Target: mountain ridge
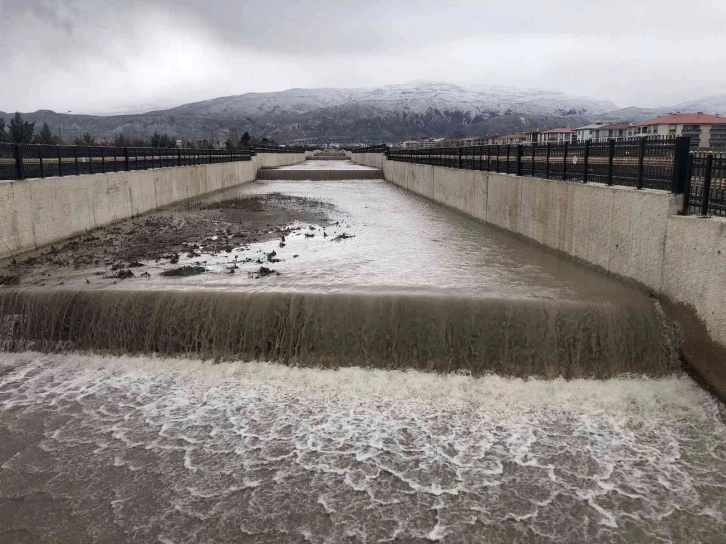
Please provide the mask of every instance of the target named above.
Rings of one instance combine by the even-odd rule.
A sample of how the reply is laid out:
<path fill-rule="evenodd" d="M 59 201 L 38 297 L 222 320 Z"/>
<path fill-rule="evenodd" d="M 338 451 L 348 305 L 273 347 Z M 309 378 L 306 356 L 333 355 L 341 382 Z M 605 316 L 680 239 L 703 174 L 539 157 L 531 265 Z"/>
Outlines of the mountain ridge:
<path fill-rule="evenodd" d="M 347 89 L 325 88 L 295 88 L 277 92 L 234 95 L 185 104 L 164 110 L 156 110 L 141 114 L 113 115 L 109 116 L 60 114 L 45 109 L 23 115 L 29 120 L 41 124 L 46 121 L 54 132 L 62 131 L 66 140 L 88 132 L 99 138 L 107 139 L 121 133 L 128 137 L 149 137 L 154 131 L 188 139 L 214 138 L 223 142 L 234 129 L 239 135 L 246 131 L 254 136 L 271 138 L 281 143 L 372 142 L 392 142 L 423 137 L 480 136 L 563 126 L 572 128 L 597 121 L 637 121 L 679 110 L 715 112 L 726 112 L 726 93 L 663 108 L 619 108 L 610 101 L 568 95 L 562 92 L 491 85 L 464 86 L 438 82 L 415 82 L 406 84 Z M 8 120 L 11 114 L 0 112 Z"/>

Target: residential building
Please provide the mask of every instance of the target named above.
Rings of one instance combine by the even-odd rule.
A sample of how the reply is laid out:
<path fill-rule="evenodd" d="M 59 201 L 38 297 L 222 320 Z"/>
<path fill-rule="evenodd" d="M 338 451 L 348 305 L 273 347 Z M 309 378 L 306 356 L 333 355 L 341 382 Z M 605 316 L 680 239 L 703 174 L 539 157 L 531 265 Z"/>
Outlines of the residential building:
<path fill-rule="evenodd" d="M 466 137 L 458 139 L 457 146 L 466 147 L 477 146 L 485 144 L 484 143 L 481 137 Z"/>
<path fill-rule="evenodd" d="M 595 141 L 602 141 L 610 139 L 624 139 L 628 137 L 632 124 L 627 122 L 622 122 L 620 123 L 614 123 L 602 125 L 597 128 L 594 135 L 591 139 Z"/>
<path fill-rule="evenodd" d="M 402 143 L 401 147 L 405 149 L 427 149 L 436 146 L 436 141 L 432 139 L 424 139 L 422 140 L 409 140 Z"/>
<path fill-rule="evenodd" d="M 708 148 L 721 149 L 726 148 L 726 117 L 697 112 L 699 113 L 687 113 L 671 114 L 648 120 L 633 125 L 629 130 L 628 135 L 634 137 L 650 136 L 659 137 L 690 136 L 691 140 L 691 147 L 698 148 Z"/>
<path fill-rule="evenodd" d="M 588 140 L 592 140 L 597 138 L 596 134 L 599 129 L 605 124 L 603 123 L 596 123 L 580 127 L 575 129 L 575 136 L 577 141 L 582 142 Z"/>
<path fill-rule="evenodd" d="M 521 144 L 528 145 L 537 141 L 538 132 L 527 132 L 525 133 L 519 133 L 506 135 L 494 138 L 493 143 L 501 145 L 517 145 Z"/>
<path fill-rule="evenodd" d="M 575 131 L 570 128 L 556 128 L 540 132 L 538 136 L 538 143 L 558 143 L 571 142 L 575 141 Z"/>

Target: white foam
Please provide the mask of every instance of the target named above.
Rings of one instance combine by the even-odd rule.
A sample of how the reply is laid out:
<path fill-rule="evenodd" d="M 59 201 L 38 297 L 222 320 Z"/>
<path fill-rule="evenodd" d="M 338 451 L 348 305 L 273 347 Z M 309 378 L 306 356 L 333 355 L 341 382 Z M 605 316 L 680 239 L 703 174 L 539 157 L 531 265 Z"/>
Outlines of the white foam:
<path fill-rule="evenodd" d="M 370 541 L 415 538 L 450 541 L 494 539 L 495 529 L 508 526 L 543 541 L 579 542 L 587 527 L 597 527 L 597 539 L 631 541 L 644 532 L 665 541 L 672 540 L 670 523 L 698 524 L 700 532 L 692 540 L 706 542 L 724 531 L 723 501 L 726 428 L 718 416 L 716 403 L 685 376 L 660 379 L 622 378 L 603 381 L 542 381 L 354 369 L 328 370 L 294 368 L 268 363 L 222 363 L 143 357 L 104 357 L 91 355 L 0 354 L 0 421 L 23 430 L 26 418 L 41 412 L 45 427 L 39 446 L 47 451 L 42 468 L 72 481 L 71 488 L 88 485 L 90 497 L 104 490 L 106 473 L 112 469 L 116 480 L 129 473 L 133 483 L 113 487 L 115 524 L 139 536 L 178 542 L 193 541 L 194 533 L 181 533 L 185 518 L 227 520 L 240 531 L 261 536 L 270 530 L 303 536 L 312 542 L 339 541 L 352 534 Z M 164 483 L 146 490 L 156 504 L 175 506 L 162 512 L 129 507 L 146 478 L 161 478 Z M 4 468 L 19 472 L 34 466 L 33 448 L 27 448 L 5 463 Z M 77 511 L 89 510 L 82 493 L 67 497 Z"/>

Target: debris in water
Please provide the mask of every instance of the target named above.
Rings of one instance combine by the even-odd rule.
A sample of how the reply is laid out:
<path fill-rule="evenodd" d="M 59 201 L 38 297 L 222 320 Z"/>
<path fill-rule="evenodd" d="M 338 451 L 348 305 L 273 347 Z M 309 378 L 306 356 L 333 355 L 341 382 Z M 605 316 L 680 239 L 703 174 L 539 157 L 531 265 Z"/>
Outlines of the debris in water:
<path fill-rule="evenodd" d="M 126 266 L 129 268 L 138 267 L 142 267 L 144 266 L 141 262 L 137 261 L 133 261 Z"/>
<path fill-rule="evenodd" d="M 305 237 L 308 238 L 313 238 L 315 235 L 314 234 L 306 233 L 305 232 Z"/>
<path fill-rule="evenodd" d="M 253 279 L 257 279 L 268 276 L 273 274 L 280 275 L 279 273 L 272 269 L 262 266 L 261 266 L 258 271 L 248 273 L 248 277 Z"/>
<path fill-rule="evenodd" d="M 274 250 L 271 252 L 266 254 L 267 261 L 273 263 L 280 262 L 280 259 L 275 258 L 277 254 Z"/>
<path fill-rule="evenodd" d="M 349 239 L 355 237 L 355 236 L 344 232 L 344 233 L 341 234 L 336 236 L 331 240 L 333 241 L 340 241 L 345 239 Z"/>
<path fill-rule="evenodd" d="M 160 275 L 167 277 L 180 277 L 198 275 L 204 273 L 206 270 L 206 268 L 202 266 L 184 266 L 176 268 L 163 271 Z"/>
<path fill-rule="evenodd" d="M 123 269 L 122 269 L 112 276 L 113 277 L 123 280 L 123 279 L 127 279 L 135 277 L 135 275 L 131 270 Z"/>

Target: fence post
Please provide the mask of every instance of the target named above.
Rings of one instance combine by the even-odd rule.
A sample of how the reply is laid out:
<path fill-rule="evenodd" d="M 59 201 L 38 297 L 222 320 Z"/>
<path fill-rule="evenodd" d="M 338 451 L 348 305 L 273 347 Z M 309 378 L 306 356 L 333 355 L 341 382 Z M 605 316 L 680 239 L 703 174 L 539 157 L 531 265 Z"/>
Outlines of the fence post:
<path fill-rule="evenodd" d="M 117 149 L 114 145 L 111 149 L 112 149 L 113 157 L 113 164 L 114 172 L 117 172 L 118 170 L 117 157 Z"/>
<path fill-rule="evenodd" d="M 41 178 L 44 178 L 44 170 L 43 159 L 40 145 L 37 146 L 37 147 L 39 163 L 40 175 Z"/>
<path fill-rule="evenodd" d="M 565 181 L 567 180 L 567 170 L 568 150 L 569 144 L 566 140 L 564 143 L 563 156 L 562 180 Z"/>
<path fill-rule="evenodd" d="M 646 144 L 647 136 L 641 138 L 639 144 L 638 165 L 636 187 L 639 190 L 643 189 L 644 183 L 644 160 L 646 149 Z"/>
<path fill-rule="evenodd" d="M 462 169 L 462 162 L 463 148 L 459 147 L 458 150 L 458 158 L 457 167 L 458 169 Z"/>
<path fill-rule="evenodd" d="M 686 179 L 686 185 L 683 197 L 683 202 L 681 211 L 678 213 L 681 215 L 688 215 L 689 213 L 691 193 L 691 186 L 692 170 L 693 166 L 694 158 L 693 154 L 689 153 L 687 172 Z"/>
<path fill-rule="evenodd" d="M 713 154 L 709 153 L 706 158 L 705 169 L 701 207 L 701 216 L 707 217 L 709 210 L 709 203 L 712 179 Z"/>
<path fill-rule="evenodd" d="M 509 174 L 510 170 L 510 165 L 509 167 L 510 159 L 510 144 L 507 144 L 506 166 L 505 173 L 508 174 Z"/>
<path fill-rule="evenodd" d="M 517 147 L 515 174 L 517 176 L 521 176 L 522 168 L 523 146 L 522 144 L 518 144 Z"/>
<path fill-rule="evenodd" d="M 14 157 L 15 161 L 16 179 L 24 179 L 24 174 L 22 158 L 20 144 L 15 143 L 13 147 Z"/>
<path fill-rule="evenodd" d="M 105 153 L 105 147 L 103 146 L 101 147 L 102 167 L 102 173 L 106 173 Z"/>
<path fill-rule="evenodd" d="M 531 145 L 531 176 L 534 177 L 535 175 L 535 171 L 536 143 L 533 141 Z"/>
<path fill-rule="evenodd" d="M 92 155 L 92 151 L 90 146 L 88 146 L 87 151 L 88 151 L 89 163 L 89 174 L 93 174 L 93 168 Z"/>
<path fill-rule="evenodd" d="M 615 148 L 615 139 L 609 139 L 608 161 L 607 180 L 607 184 L 612 187 L 613 184 L 613 171 Z"/>
<path fill-rule="evenodd" d="M 551 143 L 548 141 L 546 144 L 546 166 L 545 179 L 549 179 L 550 177 L 550 163 L 551 147 Z"/>
<path fill-rule="evenodd" d="M 59 177 L 63 177 L 62 161 L 60 145 L 56 145 L 57 155 L 59 176 Z"/>
<path fill-rule="evenodd" d="M 685 190 L 688 165 L 688 157 L 690 150 L 690 136 L 681 136 L 676 138 L 674 153 L 673 176 L 671 192 L 677 194 L 683 193 Z"/>
<path fill-rule="evenodd" d="M 75 172 L 76 176 L 80 175 L 79 168 L 78 159 L 78 155 L 77 146 L 73 145 L 74 152 Z"/>
<path fill-rule="evenodd" d="M 125 169 L 126 171 L 130 171 L 130 160 L 128 148 L 129 147 L 125 147 L 124 149 Z"/>
<path fill-rule="evenodd" d="M 177 164 L 178 166 L 182 166 L 182 162 L 181 149 L 178 149 L 177 152 Z"/>
<path fill-rule="evenodd" d="M 588 171 L 589 163 L 590 147 L 591 141 L 587 139 L 584 143 L 583 172 L 583 183 L 588 183 Z"/>

